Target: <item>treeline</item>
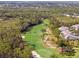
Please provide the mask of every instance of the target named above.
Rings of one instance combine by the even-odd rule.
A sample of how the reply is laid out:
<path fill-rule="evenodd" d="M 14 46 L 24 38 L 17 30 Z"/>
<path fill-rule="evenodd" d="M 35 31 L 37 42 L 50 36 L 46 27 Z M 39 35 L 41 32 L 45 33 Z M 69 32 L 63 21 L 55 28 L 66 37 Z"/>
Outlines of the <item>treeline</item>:
<path fill-rule="evenodd" d="M 32 57 L 31 50 L 32 52 L 32 49 L 30 45 L 28 44 L 26 43 L 28 42 L 23 41 L 22 36 L 21 37 L 22 32 L 26 31 L 29 27 L 39 24 L 43 21 L 42 20 L 49 17 L 49 15 L 46 15 L 43 11 L 43 14 L 39 12 L 38 13 L 33 11 L 32 10 L 28 12 L 24 11 L 15 10 L 11 11 L 13 10 L 8 11 L 4 10 L 0 12 L 0 19 L 1 17 L 0 24 L 0 57 L 12 57 L 10 58 L 15 57 L 17 58 L 22 57 L 26 58 L 25 57 L 27 58 L 28 57 Z"/>
<path fill-rule="evenodd" d="M 32 50 L 30 46 L 31 45 L 29 45 L 24 41 L 23 40 L 21 36 L 22 32 L 27 31 L 25 30 L 29 30 L 27 29 L 35 25 L 42 23 L 43 20 L 48 18 L 49 20 L 50 18 L 51 24 L 53 26 L 55 27 L 53 27 L 55 30 L 59 30 L 57 28 L 63 25 L 64 23 L 62 25 L 62 22 L 59 22 L 56 16 L 55 18 L 54 16 L 52 15 L 56 13 L 57 15 L 59 11 L 55 12 L 57 9 L 56 10 L 54 9 L 42 10 L 44 8 L 39 9 L 41 10 L 38 9 L 10 9 L 6 10 L 8 9 L 0 10 L 0 57 L 18 57 L 16 58 L 21 57 L 31 57 L 32 56 L 31 52 Z M 56 34 L 54 35 L 58 37 L 58 33 L 59 35 L 58 31 L 57 34 L 55 31 Z"/>
<path fill-rule="evenodd" d="M 1 21 L 0 24 L 0 57 L 31 57 L 31 50 L 30 46 L 26 44 L 23 40 L 21 36 L 21 33 L 19 29 L 21 27 L 20 24 L 19 20 L 15 19 L 17 20 L 9 20 Z"/>

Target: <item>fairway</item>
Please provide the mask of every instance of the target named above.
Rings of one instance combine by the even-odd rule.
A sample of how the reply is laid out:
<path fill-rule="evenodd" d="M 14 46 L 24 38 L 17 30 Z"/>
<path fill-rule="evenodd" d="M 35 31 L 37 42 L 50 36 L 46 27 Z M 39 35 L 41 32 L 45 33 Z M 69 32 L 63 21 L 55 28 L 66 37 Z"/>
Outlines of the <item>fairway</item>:
<path fill-rule="evenodd" d="M 56 49 L 48 48 L 47 48 L 43 46 L 42 35 L 43 35 L 42 30 L 45 29 L 46 29 L 46 27 L 44 23 L 37 25 L 32 28 L 29 32 L 26 32 L 25 37 L 26 39 L 25 40 L 32 44 L 36 45 L 35 46 L 36 51 L 42 56 L 40 57 L 50 57 L 53 53 L 55 50 Z M 45 22 L 46 22 L 46 21 L 45 20 Z M 51 54 L 51 52 L 52 52 L 52 53 Z"/>
<path fill-rule="evenodd" d="M 43 35 L 43 32 L 42 31 L 43 29 L 46 29 L 48 27 L 45 25 L 48 21 L 47 20 L 44 20 L 44 23 L 37 25 L 31 28 L 31 30 L 25 33 L 24 36 L 25 36 L 25 41 L 26 41 L 31 44 L 35 46 L 35 49 L 38 52 L 38 54 L 40 54 L 41 57 L 43 57 L 43 58 L 48 58 L 52 56 L 53 58 L 63 58 L 64 57 L 65 58 L 69 57 L 70 58 L 70 57 L 76 57 L 76 56 L 65 56 L 60 54 L 60 55 L 56 48 L 47 48 L 47 47 L 44 47 L 43 41 L 42 41 L 42 35 Z M 77 57 L 78 57 L 78 56 Z"/>

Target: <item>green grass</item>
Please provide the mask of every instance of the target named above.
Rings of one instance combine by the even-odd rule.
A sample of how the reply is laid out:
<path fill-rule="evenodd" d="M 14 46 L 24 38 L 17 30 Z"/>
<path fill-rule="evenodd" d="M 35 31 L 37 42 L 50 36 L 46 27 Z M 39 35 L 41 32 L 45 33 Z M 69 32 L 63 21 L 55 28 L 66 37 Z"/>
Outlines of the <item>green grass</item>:
<path fill-rule="evenodd" d="M 42 30 L 47 28 L 46 24 L 49 24 L 47 22 L 49 21 L 45 20 L 44 21 L 42 24 L 37 25 L 32 28 L 30 28 L 32 29 L 24 34 L 25 36 L 25 41 L 26 41 L 31 44 L 34 45 L 35 45 L 35 50 L 42 56 L 40 57 L 47 58 L 48 58 L 52 56 L 54 58 L 65 58 L 70 57 L 68 58 L 73 57 L 78 57 L 79 55 L 78 56 L 79 52 L 78 54 L 77 52 L 75 56 L 64 56 L 58 53 L 57 49 L 53 48 L 48 48 L 44 47 L 43 43 L 42 38 L 43 33 Z"/>
<path fill-rule="evenodd" d="M 47 48 L 43 46 L 42 36 L 43 34 L 42 30 L 45 29 L 46 29 L 47 26 L 44 24 L 48 21 L 46 20 L 44 23 L 34 26 L 30 31 L 25 33 L 25 39 L 26 37 L 25 41 L 27 41 L 32 44 L 35 45 L 35 50 L 43 57 L 50 57 L 54 51 L 56 49 Z"/>
<path fill-rule="evenodd" d="M 38 53 L 43 57 L 50 57 L 51 53 L 52 51 L 53 53 L 53 48 L 52 50 L 48 50 L 50 49 L 44 47 L 43 45 L 42 38 L 42 33 L 43 35 L 42 30 L 46 27 L 42 24 L 38 25 L 32 28 L 32 30 L 28 32 L 27 31 L 25 35 L 26 37 L 26 41 L 27 41 L 35 45 L 35 48 Z"/>

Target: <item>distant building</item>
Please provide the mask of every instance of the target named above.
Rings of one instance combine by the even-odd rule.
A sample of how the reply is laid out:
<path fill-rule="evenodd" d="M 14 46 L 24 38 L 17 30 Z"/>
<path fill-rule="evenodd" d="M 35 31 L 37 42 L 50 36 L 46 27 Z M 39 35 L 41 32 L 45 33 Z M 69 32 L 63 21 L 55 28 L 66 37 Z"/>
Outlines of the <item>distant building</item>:
<path fill-rule="evenodd" d="M 76 18 L 79 18 L 79 16 L 76 16 Z"/>
<path fill-rule="evenodd" d="M 65 14 L 63 15 L 69 17 L 71 15 L 67 14 Z"/>
<path fill-rule="evenodd" d="M 79 30 L 79 24 L 78 24 L 71 26 L 71 29 L 78 30 Z"/>
<path fill-rule="evenodd" d="M 79 18 L 79 14 L 74 13 L 72 14 L 62 14 L 65 16 L 70 17 L 70 16 L 75 18 Z"/>

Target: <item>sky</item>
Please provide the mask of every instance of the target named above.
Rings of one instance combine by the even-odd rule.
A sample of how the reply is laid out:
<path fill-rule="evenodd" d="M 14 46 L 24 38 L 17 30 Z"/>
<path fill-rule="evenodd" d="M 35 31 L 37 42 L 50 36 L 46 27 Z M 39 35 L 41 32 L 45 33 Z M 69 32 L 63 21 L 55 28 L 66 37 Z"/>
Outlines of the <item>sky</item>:
<path fill-rule="evenodd" d="M 0 0 L 1 1 L 79 1 L 79 0 Z"/>

